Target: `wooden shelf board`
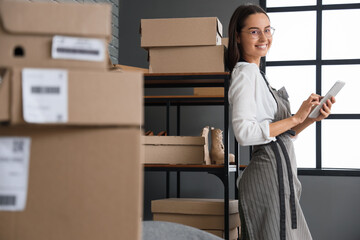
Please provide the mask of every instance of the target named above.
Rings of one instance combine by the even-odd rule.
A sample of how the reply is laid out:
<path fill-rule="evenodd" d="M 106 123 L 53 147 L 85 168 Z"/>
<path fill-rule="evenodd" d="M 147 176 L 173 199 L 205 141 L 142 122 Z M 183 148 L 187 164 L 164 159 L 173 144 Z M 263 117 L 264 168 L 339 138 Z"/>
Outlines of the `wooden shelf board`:
<path fill-rule="evenodd" d="M 144 164 L 144 167 L 151 168 L 151 167 L 164 168 L 224 168 L 224 165 L 201 165 L 183 164 Z M 246 165 L 240 165 L 240 168 L 246 167 Z M 235 165 L 230 164 L 229 167 L 235 167 Z"/>
<path fill-rule="evenodd" d="M 171 96 L 144 96 L 145 99 L 191 99 L 195 99 L 212 98 L 224 98 L 224 96 L 218 95 L 217 96 L 213 95 L 173 95 Z"/>

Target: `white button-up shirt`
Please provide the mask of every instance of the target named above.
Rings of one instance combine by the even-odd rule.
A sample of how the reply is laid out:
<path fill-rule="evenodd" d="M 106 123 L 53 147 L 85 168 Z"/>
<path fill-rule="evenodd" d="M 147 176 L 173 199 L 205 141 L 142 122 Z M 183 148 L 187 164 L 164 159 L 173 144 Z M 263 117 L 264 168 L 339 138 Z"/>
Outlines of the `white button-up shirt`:
<path fill-rule="evenodd" d="M 243 146 L 265 144 L 275 140 L 275 137 L 270 137 L 269 124 L 274 121 L 277 108 L 277 104 L 260 72 L 259 68 L 255 63 L 238 62 L 235 66 L 232 72 L 230 86 L 228 95 L 230 106 L 232 109 L 232 123 L 234 134 L 239 144 Z"/>

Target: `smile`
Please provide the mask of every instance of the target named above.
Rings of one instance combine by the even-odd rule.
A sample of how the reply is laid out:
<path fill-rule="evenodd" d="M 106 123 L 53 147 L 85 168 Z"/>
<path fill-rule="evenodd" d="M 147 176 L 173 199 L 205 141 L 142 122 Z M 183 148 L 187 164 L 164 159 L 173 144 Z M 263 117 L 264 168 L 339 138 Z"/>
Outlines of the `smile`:
<path fill-rule="evenodd" d="M 256 48 L 265 49 L 267 48 L 267 44 L 265 45 L 255 45 Z"/>

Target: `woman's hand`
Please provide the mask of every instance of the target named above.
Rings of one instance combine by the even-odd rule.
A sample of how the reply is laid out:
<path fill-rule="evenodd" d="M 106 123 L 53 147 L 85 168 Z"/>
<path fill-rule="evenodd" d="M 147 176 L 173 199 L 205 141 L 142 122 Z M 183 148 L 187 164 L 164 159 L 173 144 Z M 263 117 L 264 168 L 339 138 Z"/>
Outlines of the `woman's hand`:
<path fill-rule="evenodd" d="M 320 110 L 320 114 L 317 118 L 313 119 L 316 121 L 320 121 L 328 117 L 331 113 L 331 108 L 333 104 L 334 104 L 336 100 L 335 101 L 335 97 L 331 97 L 331 99 L 328 99 L 321 109 Z"/>
<path fill-rule="evenodd" d="M 295 120 L 297 123 L 298 124 L 302 123 L 308 116 L 315 105 L 316 106 L 320 104 L 321 95 L 320 97 L 319 95 L 312 93 L 307 100 L 303 101 L 303 102 L 296 114 L 293 116 Z M 326 111 L 330 109 L 325 109 L 327 110 L 323 111 L 327 113 Z M 323 116 L 323 113 L 321 112 L 322 113 L 321 116 Z M 330 108 L 331 110 L 331 105 Z"/>

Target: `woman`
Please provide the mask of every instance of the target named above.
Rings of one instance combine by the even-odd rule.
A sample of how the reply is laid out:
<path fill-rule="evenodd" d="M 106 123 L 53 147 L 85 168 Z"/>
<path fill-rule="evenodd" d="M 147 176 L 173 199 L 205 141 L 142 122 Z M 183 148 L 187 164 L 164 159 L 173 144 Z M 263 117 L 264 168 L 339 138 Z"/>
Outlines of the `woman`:
<path fill-rule="evenodd" d="M 271 88 L 263 72 L 259 69 L 261 57 L 266 55 L 272 43 L 272 34 L 274 30 L 271 26 L 269 18 L 263 9 L 255 5 L 245 5 L 237 8 L 233 14 L 229 26 L 229 43 L 227 65 L 232 72 L 229 93 L 229 101 L 232 108 L 232 123 L 235 136 L 240 145 L 246 146 L 253 145 L 252 159 L 239 180 L 239 207 L 243 240 L 294 240 L 307 240 L 312 238 L 299 203 L 301 191 L 301 185 L 297 177 L 297 169 L 293 146 L 292 139 L 308 126 L 329 116 L 332 105 L 336 99 L 328 100 L 322 107 L 320 116 L 314 120 L 307 117 L 314 106 L 319 105 L 321 97 L 316 94 L 311 94 L 308 99 L 304 101 L 295 115 L 291 115 L 287 92 L 284 88 L 277 90 Z"/>

